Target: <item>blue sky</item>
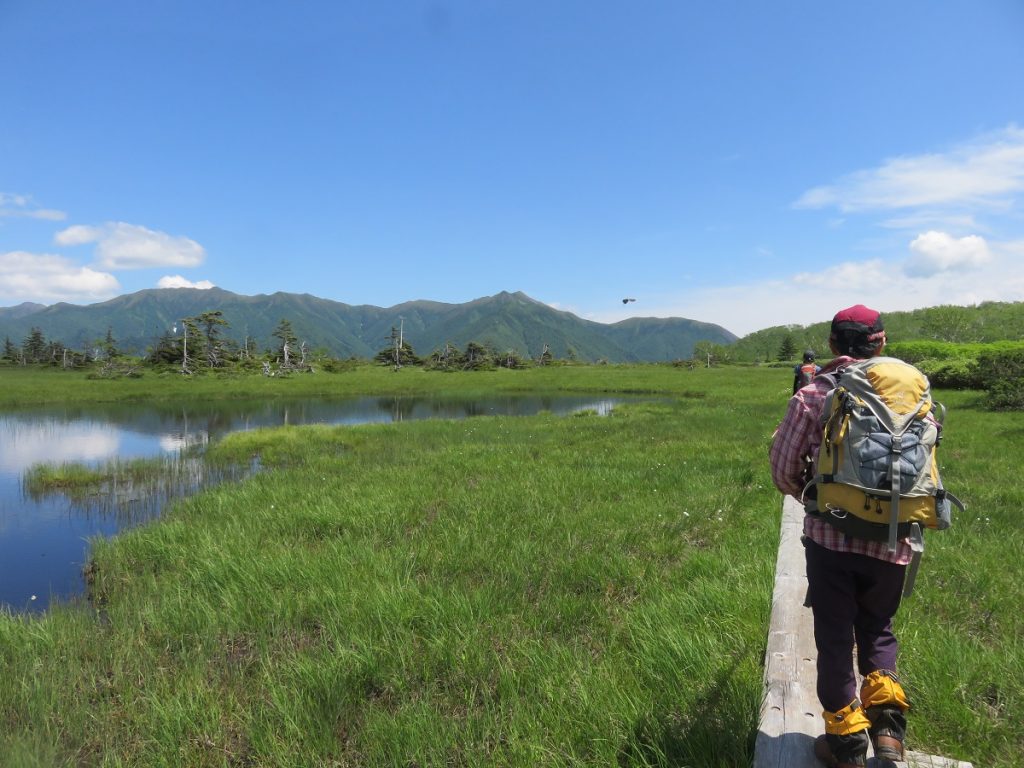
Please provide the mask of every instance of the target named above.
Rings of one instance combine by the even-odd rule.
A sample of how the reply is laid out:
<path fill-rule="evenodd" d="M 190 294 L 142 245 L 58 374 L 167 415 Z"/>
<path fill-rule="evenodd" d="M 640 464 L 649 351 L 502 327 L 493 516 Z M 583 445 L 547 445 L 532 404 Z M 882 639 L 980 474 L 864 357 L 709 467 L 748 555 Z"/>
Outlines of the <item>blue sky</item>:
<path fill-rule="evenodd" d="M 303 292 L 347 303 L 389 306 L 415 299 L 460 303 L 509 289 L 602 323 L 634 316 L 677 316 L 718 323 L 741 335 L 766 326 L 821 321 L 843 306 L 863 302 L 884 311 L 1024 298 L 1024 8 L 1019 0 L 662 2 L 439 0 L 257 2 L 0 0 L 0 307 L 27 301 L 86 304 L 146 288 L 213 285 L 242 294 Z"/>

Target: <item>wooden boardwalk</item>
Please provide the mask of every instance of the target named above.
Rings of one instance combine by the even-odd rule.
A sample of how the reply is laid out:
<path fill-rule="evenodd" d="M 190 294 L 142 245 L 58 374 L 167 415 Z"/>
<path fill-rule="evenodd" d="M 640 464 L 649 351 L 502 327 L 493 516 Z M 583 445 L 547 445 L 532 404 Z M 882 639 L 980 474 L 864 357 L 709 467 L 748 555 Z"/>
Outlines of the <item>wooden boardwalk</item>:
<path fill-rule="evenodd" d="M 801 505 L 787 495 L 784 502 L 771 617 L 765 660 L 765 693 L 755 747 L 754 768 L 822 768 L 813 755 L 813 741 L 823 731 L 821 708 L 816 697 L 816 659 L 811 611 L 803 606 L 806 590 L 806 578 L 803 548 L 800 541 L 804 513 Z M 972 768 L 971 763 L 908 751 L 905 762 L 895 764 L 904 768 Z M 872 757 L 868 762 L 869 768 L 881 765 Z"/>

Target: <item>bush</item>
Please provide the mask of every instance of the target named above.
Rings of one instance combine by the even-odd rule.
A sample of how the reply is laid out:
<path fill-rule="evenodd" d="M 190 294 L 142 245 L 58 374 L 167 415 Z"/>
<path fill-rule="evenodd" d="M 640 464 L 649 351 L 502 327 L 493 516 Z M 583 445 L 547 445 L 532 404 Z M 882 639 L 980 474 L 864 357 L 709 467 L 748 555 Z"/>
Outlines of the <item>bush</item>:
<path fill-rule="evenodd" d="M 968 359 L 945 360 L 925 359 L 914 363 L 929 379 L 931 386 L 950 389 L 981 389 L 985 385 L 979 369 L 975 361 Z"/>
<path fill-rule="evenodd" d="M 987 405 L 994 410 L 1024 410 L 1024 348 L 1009 351 L 987 352 L 979 356 L 977 366 L 979 375 L 984 378 L 984 387 L 987 392 Z"/>
<path fill-rule="evenodd" d="M 345 360 L 327 357 L 315 364 L 323 371 L 333 373 L 352 371 L 359 367 L 364 362 L 358 358 L 351 357 Z"/>
<path fill-rule="evenodd" d="M 973 354 L 966 349 L 967 345 L 936 341 L 906 341 L 904 342 L 895 342 L 887 345 L 884 354 L 897 358 L 923 369 L 922 364 L 928 361 L 932 362 L 963 358 L 974 358 Z"/>

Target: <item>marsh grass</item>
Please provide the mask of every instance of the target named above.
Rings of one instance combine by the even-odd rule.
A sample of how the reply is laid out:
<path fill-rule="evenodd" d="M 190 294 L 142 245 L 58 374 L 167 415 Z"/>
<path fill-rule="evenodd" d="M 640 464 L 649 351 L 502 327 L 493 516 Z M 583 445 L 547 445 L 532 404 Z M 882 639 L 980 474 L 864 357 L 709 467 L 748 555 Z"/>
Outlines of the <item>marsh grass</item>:
<path fill-rule="evenodd" d="M 22 480 L 24 489 L 31 495 L 36 496 L 55 491 L 98 491 L 106 481 L 110 479 L 110 473 L 81 463 L 69 463 L 53 464 L 42 463 L 31 466 L 25 473 Z"/>
<path fill-rule="evenodd" d="M 30 498 L 37 500 L 56 494 L 64 495 L 73 506 L 86 512 L 116 517 L 129 524 L 144 521 L 156 516 L 167 502 L 224 481 L 240 479 L 256 468 L 252 460 L 227 460 L 217 457 L 205 458 L 197 450 L 189 450 L 178 454 L 127 460 L 114 459 L 93 465 L 79 462 L 66 462 L 58 464 L 40 463 L 28 468 L 22 479 L 23 492 Z"/>
<path fill-rule="evenodd" d="M 89 493 L 109 492 L 114 484 L 121 483 L 156 484 L 162 480 L 177 477 L 186 472 L 194 472 L 185 461 L 176 456 L 126 460 L 110 460 L 97 465 L 92 465 L 82 462 L 64 462 L 59 464 L 39 463 L 29 468 L 23 476 L 23 485 L 26 491 L 32 494 L 44 494 L 55 490 Z"/>
<path fill-rule="evenodd" d="M 714 369 L 685 370 L 668 365 L 633 366 L 623 365 L 541 367 L 518 370 L 503 369 L 445 374 L 409 367 L 396 372 L 390 367 L 364 364 L 338 372 L 303 373 L 288 377 L 265 377 L 256 373 L 214 374 L 186 377 L 174 372 L 148 373 L 137 379 L 88 379 L 83 372 L 0 365 L 0 407 L 8 408 L 53 403 L 143 402 L 310 397 L 336 397 L 352 395 L 400 395 L 441 394 L 451 397 L 471 397 L 504 393 L 613 392 L 625 394 L 663 394 L 703 397 L 710 382 L 727 380 L 736 373 Z M 737 369 L 743 379 L 759 371 Z M 639 368 L 644 370 L 643 377 L 635 375 Z"/>
<path fill-rule="evenodd" d="M 640 366 L 632 369 L 566 369 L 565 388 L 642 391 L 677 394 L 671 401 L 622 406 L 605 418 L 591 414 L 412 422 L 354 427 L 286 427 L 235 434 L 211 448 L 210 459 L 230 464 L 257 458 L 267 470 L 179 501 L 158 522 L 94 544 L 91 607 L 59 606 L 45 616 L 0 616 L 0 754 L 5 765 L 372 766 L 747 766 L 756 725 L 781 502 L 767 475 L 766 446 L 789 392 L 789 371 L 697 371 Z M 1024 682 L 1021 670 L 1020 488 L 1016 468 L 1024 419 L 978 410 L 969 395 L 952 396 L 943 453 L 947 483 L 969 501 L 971 513 L 948 534 L 930 538 L 917 591 L 899 616 L 905 678 L 914 701 L 910 746 L 1004 768 L 1017 764 L 1024 742 L 1017 711 Z M 478 374 L 432 376 L 439 386 L 467 389 Z M 554 378 L 534 379 L 550 392 Z"/>
<path fill-rule="evenodd" d="M 979 766 L 1018 766 L 1024 753 L 1024 718 L 1018 716 L 1024 702 L 1024 536 L 1020 522 L 1024 501 L 1024 484 L 1020 479 L 1020 458 L 1024 453 L 1024 413 L 995 413 L 985 409 L 981 393 L 942 392 L 939 396 L 949 408 L 940 459 L 947 486 L 967 502 L 967 512 L 957 517 L 951 530 L 929 537 L 915 596 L 901 607 L 902 647 L 901 663 L 911 685 L 911 701 L 921 713 L 913 719 L 913 738 L 940 753 L 961 756 Z"/>

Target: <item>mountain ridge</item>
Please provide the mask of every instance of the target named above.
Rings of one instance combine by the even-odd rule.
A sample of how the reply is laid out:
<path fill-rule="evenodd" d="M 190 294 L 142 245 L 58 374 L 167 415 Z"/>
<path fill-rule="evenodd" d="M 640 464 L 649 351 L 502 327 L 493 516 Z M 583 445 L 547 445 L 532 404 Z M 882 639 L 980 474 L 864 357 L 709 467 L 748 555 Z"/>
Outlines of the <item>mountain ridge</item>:
<path fill-rule="evenodd" d="M 246 338 L 254 339 L 261 349 L 272 344 L 272 333 L 282 319 L 287 319 L 297 337 L 314 349 L 323 348 L 336 357 L 371 357 L 390 343 L 391 327 L 402 327 L 403 336 L 421 356 L 450 343 L 462 349 L 471 341 L 487 344 L 503 352 L 510 349 L 525 357 L 538 357 L 546 346 L 555 356 L 614 362 L 658 362 L 689 357 L 698 341 L 727 344 L 738 338 L 722 326 L 683 318 L 631 318 L 611 324 L 599 323 L 550 307 L 520 291 L 504 291 L 456 305 L 421 298 L 386 307 L 347 304 L 306 294 L 279 292 L 249 296 L 220 289 L 166 288 L 142 290 L 90 305 L 57 304 L 46 306 L 26 303 L 18 307 L 0 308 L 0 336 L 19 342 L 36 326 L 49 338 L 75 349 L 89 349 L 110 330 L 121 350 L 139 355 L 183 320 L 205 312 L 219 310 L 230 325 L 225 334 L 241 344 Z"/>

